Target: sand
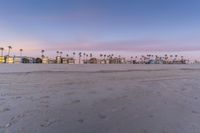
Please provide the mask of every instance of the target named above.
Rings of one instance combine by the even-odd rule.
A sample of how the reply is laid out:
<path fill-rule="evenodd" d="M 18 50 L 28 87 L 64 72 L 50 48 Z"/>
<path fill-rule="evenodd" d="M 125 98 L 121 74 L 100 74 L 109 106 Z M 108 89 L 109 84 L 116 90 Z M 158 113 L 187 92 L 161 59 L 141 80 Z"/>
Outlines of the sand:
<path fill-rule="evenodd" d="M 0 133 L 200 133 L 200 65 L 32 65 L 0 65 Z"/>

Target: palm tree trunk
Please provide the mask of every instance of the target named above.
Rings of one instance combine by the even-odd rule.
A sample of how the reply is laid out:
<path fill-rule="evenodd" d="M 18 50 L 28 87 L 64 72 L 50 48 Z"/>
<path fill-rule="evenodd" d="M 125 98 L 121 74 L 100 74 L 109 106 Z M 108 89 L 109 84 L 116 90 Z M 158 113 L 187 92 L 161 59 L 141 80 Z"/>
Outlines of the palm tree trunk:
<path fill-rule="evenodd" d="M 8 56 L 10 56 L 10 48 L 8 51 Z"/>

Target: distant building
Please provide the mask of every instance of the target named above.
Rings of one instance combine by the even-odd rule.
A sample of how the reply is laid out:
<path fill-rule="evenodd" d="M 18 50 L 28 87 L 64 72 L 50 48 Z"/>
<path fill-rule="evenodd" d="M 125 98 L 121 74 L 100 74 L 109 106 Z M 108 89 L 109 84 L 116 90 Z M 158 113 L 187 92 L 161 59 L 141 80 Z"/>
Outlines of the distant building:
<path fill-rule="evenodd" d="M 125 62 L 128 64 L 137 64 L 137 61 L 135 60 L 129 60 Z"/>
<path fill-rule="evenodd" d="M 33 57 L 26 57 L 29 61 L 29 63 L 36 63 L 36 59 Z"/>
<path fill-rule="evenodd" d="M 6 58 L 5 62 L 8 64 L 13 64 L 14 62 L 14 58 L 10 56 L 6 56 Z"/>
<path fill-rule="evenodd" d="M 149 64 L 156 64 L 156 60 L 150 59 L 148 63 Z"/>
<path fill-rule="evenodd" d="M 66 58 L 62 58 L 62 64 L 68 64 L 68 59 Z"/>
<path fill-rule="evenodd" d="M 26 57 L 25 56 L 22 60 L 22 63 L 27 64 L 27 63 L 31 63 L 30 60 L 31 62 L 30 58 Z"/>
<path fill-rule="evenodd" d="M 24 64 L 31 63 L 36 63 L 36 62 L 35 58 L 31 57 L 21 56 L 14 56 L 13 61 L 14 59 L 13 63 L 15 64 L 19 64 L 24 63 Z"/>
<path fill-rule="evenodd" d="M 14 59 L 14 64 L 18 64 L 23 63 L 23 59 L 24 57 L 19 56 L 15 56 Z"/>
<path fill-rule="evenodd" d="M 175 60 L 174 59 L 173 64 L 186 64 L 190 61 L 186 60 Z"/>
<path fill-rule="evenodd" d="M 55 64 L 56 62 L 56 60 L 51 58 L 48 60 L 49 65 L 50 64 Z"/>
<path fill-rule="evenodd" d="M 57 56 L 56 58 L 56 62 L 57 64 L 61 64 L 62 63 L 62 59 L 61 56 Z"/>
<path fill-rule="evenodd" d="M 75 59 L 71 57 L 67 59 L 69 65 L 70 64 L 75 64 Z"/>
<path fill-rule="evenodd" d="M 57 57 L 56 59 L 56 63 L 59 64 L 75 64 L 75 59 L 72 57 L 64 58 L 66 57 L 60 58 L 62 57 Z"/>
<path fill-rule="evenodd" d="M 114 57 L 116 58 L 110 58 L 109 60 L 109 64 L 121 64 L 122 63 L 122 59 L 120 58 Z"/>
<path fill-rule="evenodd" d="M 119 58 L 121 64 L 126 64 L 127 63 L 126 58 Z"/>
<path fill-rule="evenodd" d="M 42 60 L 42 64 L 48 64 L 49 62 L 49 61 L 48 57 L 43 57 Z"/>
<path fill-rule="evenodd" d="M 83 60 L 83 64 L 88 64 L 89 62 L 89 60 L 85 59 Z"/>
<path fill-rule="evenodd" d="M 101 59 L 100 62 L 100 64 L 107 64 L 107 63 L 106 59 Z"/>
<path fill-rule="evenodd" d="M 36 58 L 35 63 L 39 64 L 42 63 L 42 59 L 40 58 Z"/>
<path fill-rule="evenodd" d="M 89 58 L 89 63 L 92 64 L 97 64 L 98 62 L 97 58 L 91 58 L 90 60 Z"/>
<path fill-rule="evenodd" d="M 4 56 L 0 56 L 0 64 L 5 63 L 5 57 Z"/>

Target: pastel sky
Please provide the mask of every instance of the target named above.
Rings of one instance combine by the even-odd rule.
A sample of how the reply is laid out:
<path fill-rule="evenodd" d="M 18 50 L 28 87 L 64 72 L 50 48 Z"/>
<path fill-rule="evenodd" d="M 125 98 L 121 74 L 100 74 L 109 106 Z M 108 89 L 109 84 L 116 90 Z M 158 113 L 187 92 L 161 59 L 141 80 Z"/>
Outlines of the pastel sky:
<path fill-rule="evenodd" d="M 13 51 L 17 51 L 19 48 L 23 48 L 27 53 L 38 54 L 41 49 L 44 49 L 51 52 L 59 50 L 66 51 L 77 51 L 81 50 L 88 51 L 115 51 L 140 52 L 163 51 L 170 52 L 179 51 L 191 52 L 200 50 L 200 0 L 0 0 L 0 46 L 5 47 L 9 45 L 13 45 Z"/>

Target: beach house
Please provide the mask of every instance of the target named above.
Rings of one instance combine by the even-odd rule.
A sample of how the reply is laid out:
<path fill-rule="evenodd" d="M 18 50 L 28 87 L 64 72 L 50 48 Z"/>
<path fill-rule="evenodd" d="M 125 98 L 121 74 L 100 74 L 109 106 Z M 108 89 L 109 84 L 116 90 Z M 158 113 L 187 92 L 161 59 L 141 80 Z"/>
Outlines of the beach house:
<path fill-rule="evenodd" d="M 68 59 L 66 58 L 62 58 L 62 64 L 68 64 Z"/>
<path fill-rule="evenodd" d="M 49 62 L 49 58 L 47 57 L 43 57 L 42 60 L 42 64 L 48 64 Z"/>
<path fill-rule="evenodd" d="M 0 64 L 5 63 L 5 57 L 4 56 L 0 56 Z"/>
<path fill-rule="evenodd" d="M 97 58 L 91 58 L 90 60 L 89 58 L 89 63 L 92 64 L 98 64 L 98 62 Z"/>
<path fill-rule="evenodd" d="M 10 56 L 6 56 L 5 58 L 5 62 L 8 64 L 13 64 L 14 62 L 14 58 Z"/>
<path fill-rule="evenodd" d="M 115 58 L 110 58 L 109 60 L 109 64 L 121 64 L 122 63 L 122 59 L 117 57 L 113 57 Z"/>
<path fill-rule="evenodd" d="M 69 64 L 75 64 L 75 59 L 71 57 L 70 57 L 67 59 L 68 63 Z"/>
<path fill-rule="evenodd" d="M 56 62 L 56 60 L 52 58 L 49 58 L 49 59 L 48 63 L 51 64 L 55 64 Z"/>
<path fill-rule="evenodd" d="M 62 63 L 62 59 L 61 56 L 57 56 L 56 58 L 56 62 L 57 64 L 61 64 Z"/>
<path fill-rule="evenodd" d="M 42 59 L 40 58 L 36 58 L 35 63 L 39 64 L 42 63 Z"/>
<path fill-rule="evenodd" d="M 14 64 L 18 64 L 23 63 L 23 57 L 19 56 L 14 56 Z"/>

